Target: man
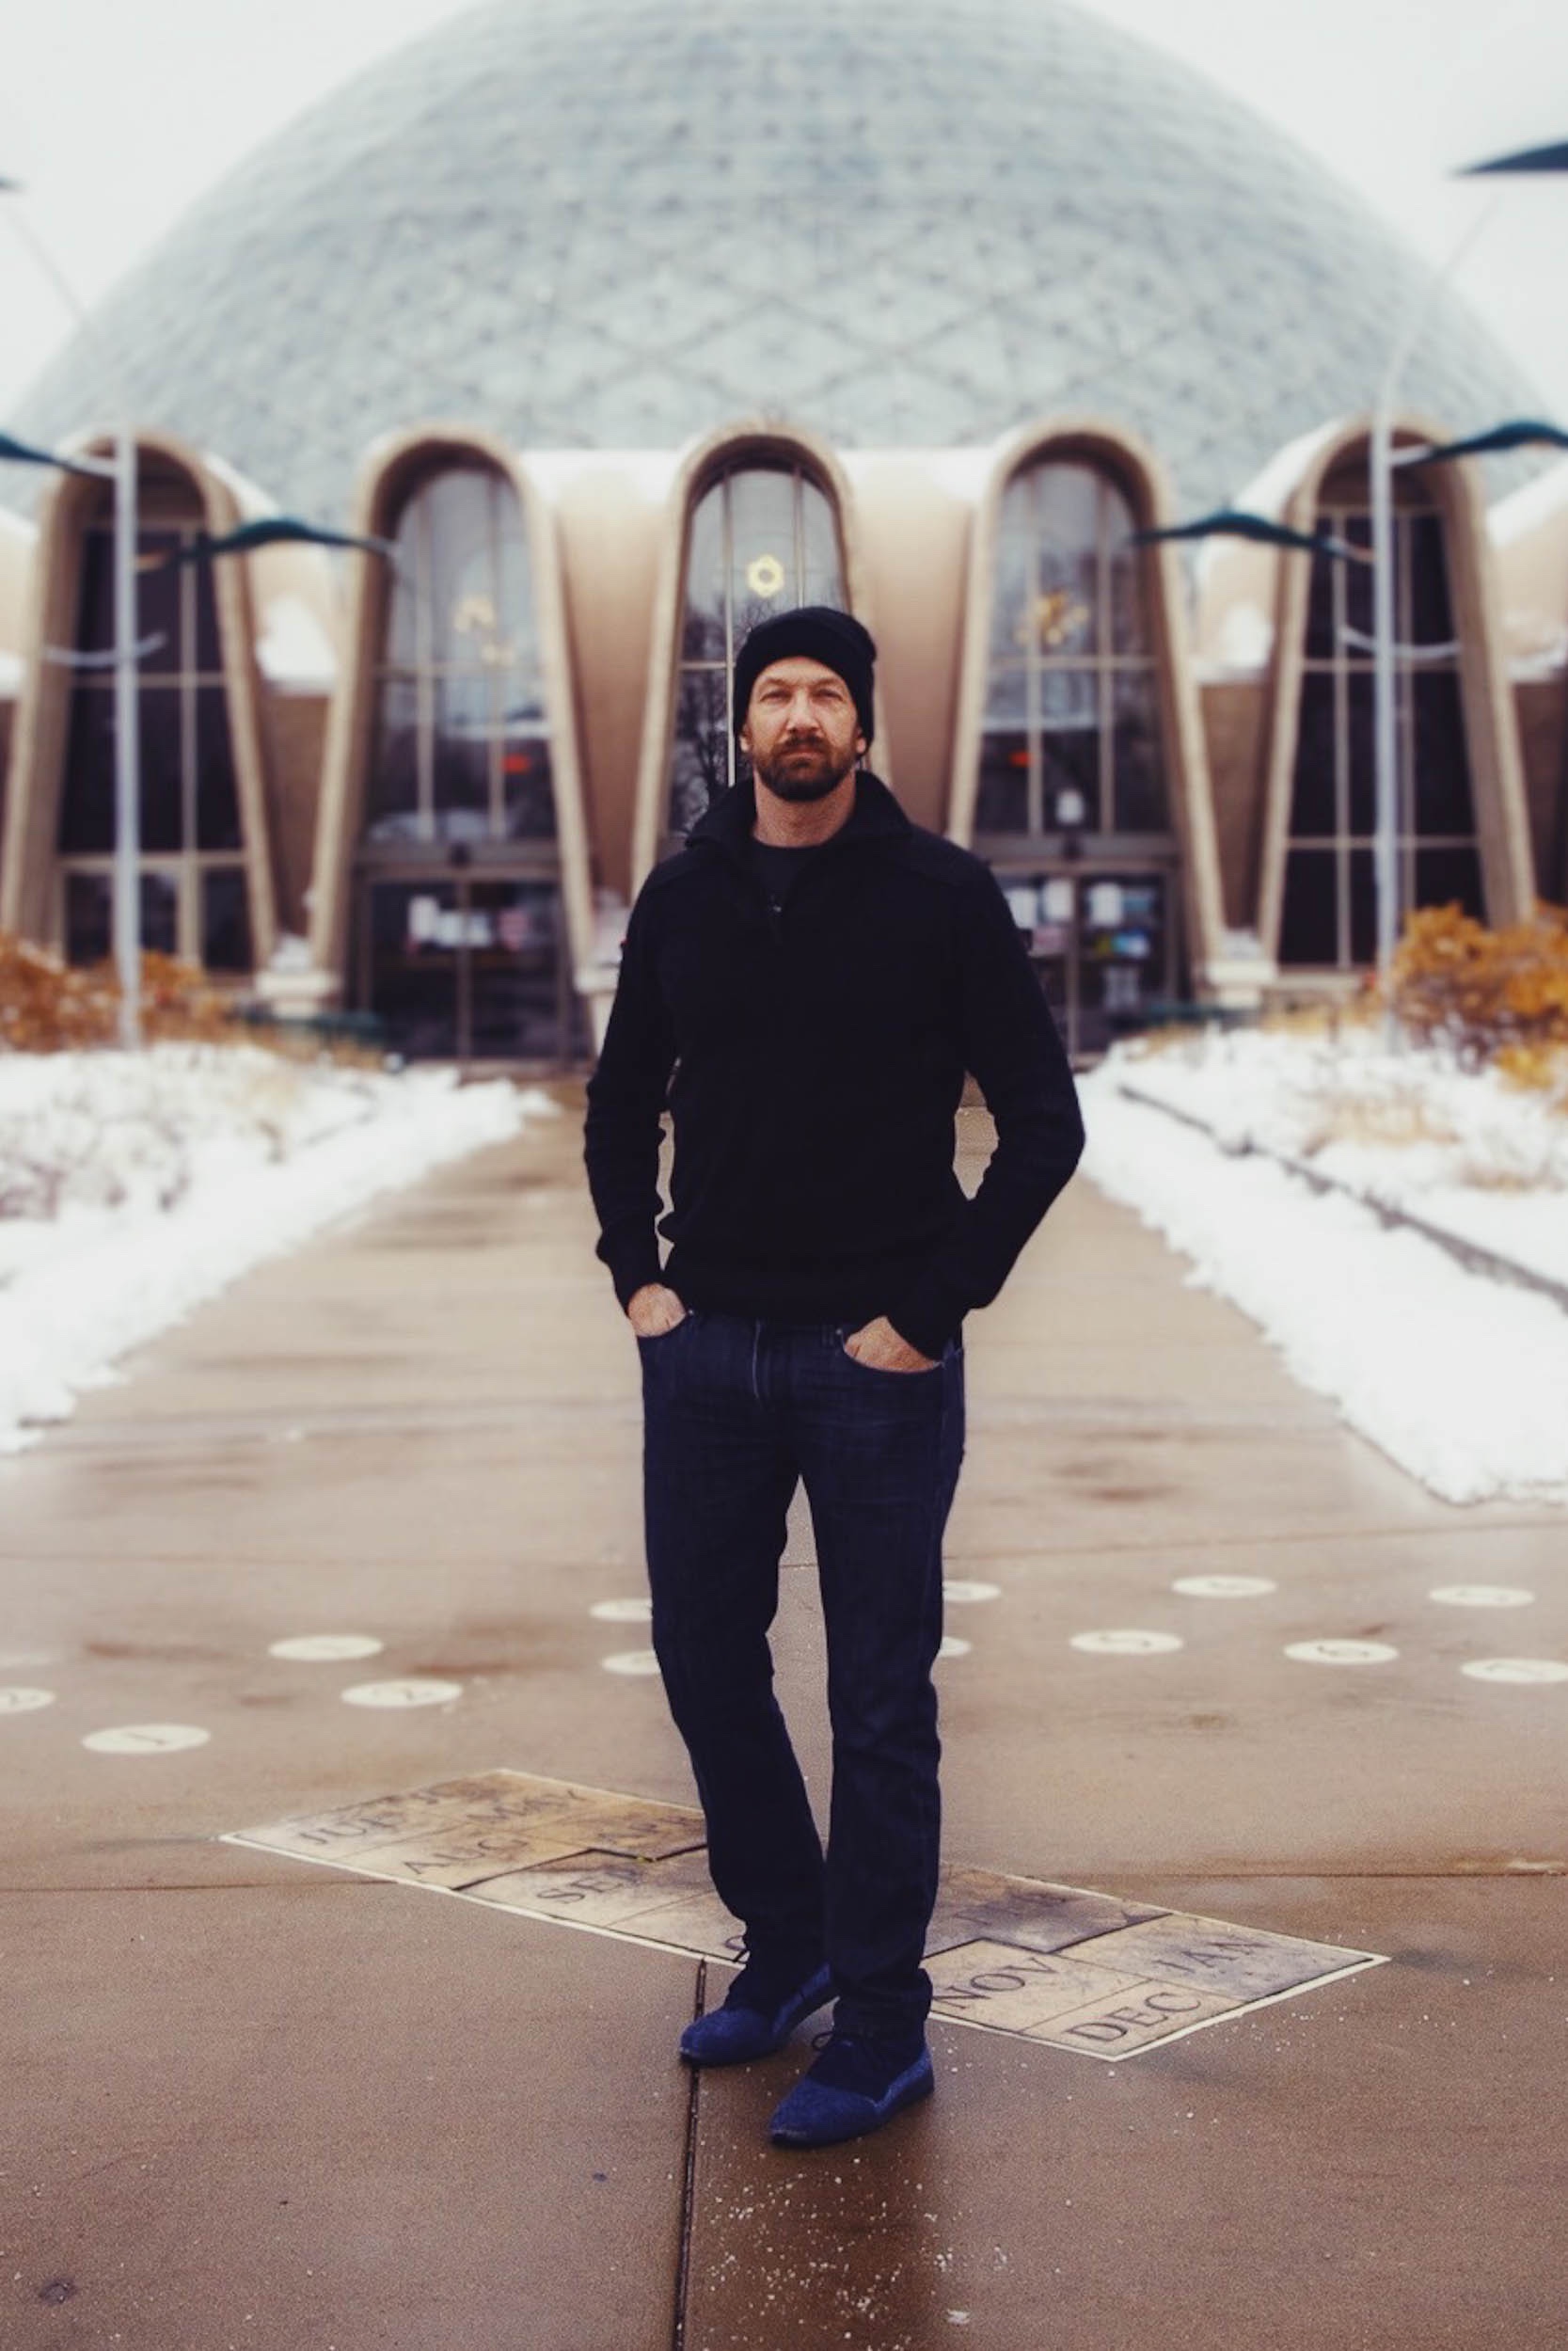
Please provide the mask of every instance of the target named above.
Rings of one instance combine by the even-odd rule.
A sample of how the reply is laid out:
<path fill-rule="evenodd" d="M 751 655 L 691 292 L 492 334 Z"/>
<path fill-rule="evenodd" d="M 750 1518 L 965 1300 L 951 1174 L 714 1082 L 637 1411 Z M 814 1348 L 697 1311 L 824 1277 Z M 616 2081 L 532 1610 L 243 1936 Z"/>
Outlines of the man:
<path fill-rule="evenodd" d="M 704 1805 L 713 1884 L 745 1929 L 746 1963 L 721 2007 L 687 2027 L 680 2052 L 693 2065 L 742 2062 L 775 2051 L 807 2015 L 837 1999 L 827 2047 L 771 2118 L 776 2143 L 814 2146 L 858 2136 L 932 2089 L 923 1946 L 938 1886 L 940 1754 L 931 1671 L 942 1631 L 942 1538 L 963 1453 L 962 1316 L 995 1296 L 1021 1247 L 1073 1170 L 1084 1136 L 1071 1077 L 1037 983 L 996 882 L 980 860 L 912 824 L 862 761 L 874 735 L 873 640 L 848 614 L 806 607 L 753 628 L 735 662 L 733 723 L 753 776 L 721 797 L 641 890 L 628 924 L 617 996 L 589 1095 L 585 1154 L 606 1261 L 642 1356 L 646 1539 L 656 1652 Z M 769 1643 L 788 1503 L 802 1480 L 812 1513 L 825 1623 L 833 1771 L 826 1858 L 773 1687 Z M 954 1177 L 954 1119 L 967 1069 L 981 1083 L 999 1142 L 973 1202 Z M 666 1104 L 674 1128 L 669 1264 L 659 1264 L 657 1158 Z"/>

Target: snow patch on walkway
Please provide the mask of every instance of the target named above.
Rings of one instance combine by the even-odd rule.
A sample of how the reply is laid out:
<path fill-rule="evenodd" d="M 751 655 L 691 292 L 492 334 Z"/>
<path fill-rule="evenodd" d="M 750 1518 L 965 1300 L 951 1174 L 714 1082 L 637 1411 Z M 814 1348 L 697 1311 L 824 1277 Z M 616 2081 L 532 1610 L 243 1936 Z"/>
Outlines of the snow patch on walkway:
<path fill-rule="evenodd" d="M 1372 1211 L 1340 1196 L 1324 1196 L 1260 1155 L 1232 1156 L 1205 1136 L 1120 1094 L 1121 1074 L 1147 1090 L 1166 1056 L 1113 1056 L 1082 1084 L 1088 1137 L 1083 1170 L 1101 1190 L 1133 1210 L 1193 1263 L 1188 1281 L 1235 1302 L 1280 1349 L 1294 1378 L 1336 1403 L 1346 1421 L 1431 1490 L 1452 1503 L 1501 1498 L 1568 1501 L 1568 1316 L 1548 1299 L 1468 1273 L 1431 1242 L 1382 1224 Z M 1161 1094 L 1198 1116 L 1223 1108 L 1222 1088 L 1182 1089 L 1175 1060 L 1160 1076 Z M 1247 1130 L 1299 1153 L 1303 1137 L 1268 1116 L 1269 1088 L 1259 1080 Z M 1540 1247 L 1531 1233 L 1528 1257 L 1557 1266 L 1557 1234 L 1546 1227 L 1568 1215 L 1563 1195 L 1547 1183 Z M 1342 1177 L 1348 1170 L 1323 1153 L 1313 1162 Z M 1251 1075 L 1259 1075 L 1265 1053 L 1253 1051 Z M 1411 1206 L 1431 1216 L 1430 1196 Z"/>
<path fill-rule="evenodd" d="M 36 1441 L 37 1425 L 68 1417 L 80 1391 L 112 1378 L 114 1363 L 248 1271 L 441 1164 L 517 1133 L 529 1119 L 557 1114 L 547 1094 L 496 1082 L 463 1087 L 452 1071 L 374 1072 L 293 1062 L 257 1048 L 161 1045 L 140 1056 L 97 1053 L 0 1056 L 0 1453 Z"/>

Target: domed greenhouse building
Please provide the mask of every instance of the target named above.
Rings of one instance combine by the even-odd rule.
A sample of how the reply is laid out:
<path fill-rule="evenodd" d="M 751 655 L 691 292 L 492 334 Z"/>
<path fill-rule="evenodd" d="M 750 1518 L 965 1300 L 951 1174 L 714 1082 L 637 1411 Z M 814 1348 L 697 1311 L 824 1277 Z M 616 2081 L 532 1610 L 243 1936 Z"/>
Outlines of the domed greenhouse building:
<path fill-rule="evenodd" d="M 1367 567 L 1248 548 L 1185 565 L 1148 532 L 1227 500 L 1366 537 L 1369 402 L 1426 275 L 1348 193 L 1227 96 L 1063 0 L 977 0 L 959 16 L 931 0 L 804 0 L 784 18 L 736 0 L 488 0 L 338 89 L 236 168 L 105 302 L 10 421 L 32 440 L 89 446 L 129 410 L 140 437 L 140 523 L 150 554 L 277 506 L 395 549 L 329 558 L 300 547 L 144 572 L 142 913 L 148 935 L 291 1009 L 356 1008 L 407 1051 L 550 1060 L 585 1051 L 610 989 L 625 906 L 646 869 L 734 772 L 724 710 L 730 656 L 749 622 L 793 600 L 839 601 L 865 617 L 880 643 L 878 764 L 916 819 L 972 843 L 993 862 L 1078 1053 L 1171 1000 L 1343 987 L 1370 959 L 1370 680 L 1359 631 Z M 1398 476 L 1402 896 L 1506 915 L 1561 884 L 1561 664 L 1516 677 L 1480 476 L 1451 464 Z M 108 492 L 67 476 L 44 495 L 0 742 L 9 741 L 0 921 L 89 957 L 106 945 L 113 727 L 107 674 L 40 658 L 107 643 Z M 1462 307 L 1437 299 L 1403 377 L 1402 441 L 1461 436 L 1530 405 L 1528 393 Z"/>

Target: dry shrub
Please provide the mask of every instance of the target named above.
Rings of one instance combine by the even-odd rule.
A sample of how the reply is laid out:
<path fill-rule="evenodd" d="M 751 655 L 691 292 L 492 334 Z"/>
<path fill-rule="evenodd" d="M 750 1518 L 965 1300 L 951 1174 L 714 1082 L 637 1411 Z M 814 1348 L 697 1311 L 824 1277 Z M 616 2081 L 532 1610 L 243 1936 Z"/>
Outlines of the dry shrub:
<path fill-rule="evenodd" d="M 119 990 L 113 964 L 73 968 L 53 952 L 15 937 L 0 934 L 0 1051 L 46 1053 L 110 1046 L 117 1040 Z M 242 1035 L 230 1000 L 210 985 L 198 967 L 150 950 L 142 956 L 142 1025 L 147 1040 L 230 1041 Z"/>
<path fill-rule="evenodd" d="M 1544 1073 L 1568 1045 L 1568 911 L 1540 904 L 1532 919 L 1492 930 L 1452 905 L 1419 910 L 1409 915 L 1390 977 L 1389 1003 L 1403 1027 L 1425 1042 L 1446 1044 L 1467 1068 L 1495 1062 L 1527 1081 L 1532 1069 Z"/>

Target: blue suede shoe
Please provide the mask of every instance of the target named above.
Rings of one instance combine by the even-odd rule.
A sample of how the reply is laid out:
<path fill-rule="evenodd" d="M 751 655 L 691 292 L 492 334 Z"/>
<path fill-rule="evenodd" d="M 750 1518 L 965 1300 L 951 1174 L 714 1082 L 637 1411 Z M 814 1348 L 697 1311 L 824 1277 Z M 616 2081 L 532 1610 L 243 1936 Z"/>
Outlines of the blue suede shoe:
<path fill-rule="evenodd" d="M 803 2020 L 827 2004 L 833 1997 L 831 1972 L 825 1964 L 780 2001 L 775 1989 L 759 1982 L 750 1967 L 742 1970 L 720 2008 L 691 2022 L 682 2034 L 679 2046 L 682 2058 L 696 2066 L 713 2066 L 748 2062 L 776 2052 Z"/>
<path fill-rule="evenodd" d="M 810 2148 L 836 2143 L 874 2131 L 901 2109 L 933 2093 L 935 2073 L 925 2041 L 893 2042 L 835 2031 L 812 2067 L 774 2111 L 768 2132 L 775 2145 Z"/>

